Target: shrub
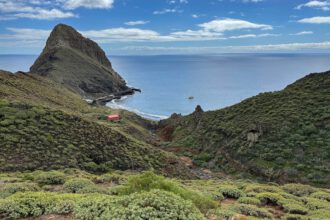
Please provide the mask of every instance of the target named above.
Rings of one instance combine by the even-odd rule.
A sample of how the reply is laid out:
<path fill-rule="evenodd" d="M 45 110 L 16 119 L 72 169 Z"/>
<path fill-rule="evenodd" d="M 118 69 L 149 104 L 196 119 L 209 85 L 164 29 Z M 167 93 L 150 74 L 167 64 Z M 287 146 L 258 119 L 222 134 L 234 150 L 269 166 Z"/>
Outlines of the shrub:
<path fill-rule="evenodd" d="M 223 219 L 228 219 L 238 213 L 230 209 L 220 208 L 218 209 L 214 210 L 216 211 L 211 211 L 213 212 L 208 214 L 210 215 L 210 214 L 214 215 L 218 218 Z M 210 219 L 212 219 L 211 217 Z"/>
<path fill-rule="evenodd" d="M 288 193 L 298 196 L 305 196 L 310 194 L 316 191 L 316 189 L 311 186 L 307 185 L 299 184 L 286 184 L 282 186 L 282 189 Z"/>
<path fill-rule="evenodd" d="M 261 201 L 259 199 L 251 197 L 240 197 L 238 200 L 239 203 L 246 204 L 257 205 L 261 205 Z"/>
<path fill-rule="evenodd" d="M 16 192 L 20 192 L 35 191 L 39 190 L 39 188 L 37 184 L 33 183 L 6 183 L 8 184 L 4 184 L 2 188 L 0 188 L 0 198 L 4 198 L 16 193 Z"/>
<path fill-rule="evenodd" d="M 252 192 L 259 193 L 263 192 L 267 192 L 278 193 L 282 191 L 282 189 L 276 186 L 270 185 L 262 185 L 250 184 L 252 185 L 248 185 L 245 189 L 245 192 L 249 193 Z"/>
<path fill-rule="evenodd" d="M 306 197 L 305 196 L 304 200 L 306 204 L 306 208 L 307 206 L 310 210 L 325 209 L 329 209 L 330 211 L 330 203 L 327 202 L 323 200 L 314 198 Z"/>
<path fill-rule="evenodd" d="M 74 218 L 79 219 L 89 220 L 96 219 L 104 220 L 113 219 L 161 219 L 168 220 L 172 219 L 183 220 L 207 220 L 194 205 L 189 201 L 183 199 L 173 193 L 160 190 L 152 190 L 148 192 L 134 193 L 130 195 L 114 199 L 113 197 L 104 197 L 92 199 L 86 199 L 78 202 L 74 212 Z"/>
<path fill-rule="evenodd" d="M 233 198 L 237 199 L 243 196 L 245 196 L 245 193 L 241 190 L 234 186 L 224 185 L 226 186 L 221 186 L 220 189 L 220 193 L 225 197 L 229 198 Z"/>
<path fill-rule="evenodd" d="M 86 186 L 79 190 L 78 193 L 82 194 L 87 193 L 93 193 L 108 194 L 108 191 L 107 190 L 96 185 L 88 185 L 90 186 Z"/>
<path fill-rule="evenodd" d="M 284 211 L 292 214 L 297 214 L 304 215 L 308 213 L 308 209 L 303 206 L 296 203 L 287 203 L 281 206 L 284 208 Z"/>
<path fill-rule="evenodd" d="M 316 210 L 309 213 L 307 220 L 328 220 L 330 215 L 330 209 L 323 209 L 321 210 Z"/>
<path fill-rule="evenodd" d="M 56 171 L 52 171 L 48 172 L 43 172 L 37 175 L 35 179 L 36 182 L 42 185 L 52 185 L 63 184 L 65 181 L 65 176 L 62 172 Z"/>
<path fill-rule="evenodd" d="M 125 177 L 125 176 L 114 173 L 115 174 L 105 174 L 98 177 L 97 177 L 95 181 L 98 183 L 106 183 L 121 184 L 125 183 L 127 181 L 127 177 Z"/>
<path fill-rule="evenodd" d="M 18 193 L 14 195 L 0 201 L 0 215 L 1 219 L 29 217 L 30 216 L 35 216 L 35 217 L 46 214 L 54 213 L 61 214 L 65 214 L 69 213 L 73 211 L 73 205 L 76 200 L 80 198 L 80 195 L 64 194 L 58 194 L 46 192 L 26 192 L 24 193 Z"/>
<path fill-rule="evenodd" d="M 330 202 L 330 193 L 325 192 L 321 191 L 317 191 L 317 192 L 312 193 L 310 196 L 314 198 L 326 200 L 326 201 Z"/>
<path fill-rule="evenodd" d="M 264 204 L 271 204 L 278 205 L 278 201 L 283 198 L 280 194 L 274 193 L 265 192 L 263 193 L 259 193 L 255 196 Z"/>
<path fill-rule="evenodd" d="M 94 184 L 91 180 L 84 178 L 75 178 L 77 179 L 73 179 L 66 181 L 63 187 L 66 192 L 74 193 L 78 193 L 82 190 L 87 187 L 90 187 L 94 185 Z"/>
<path fill-rule="evenodd" d="M 288 220 L 303 220 L 306 218 L 304 216 L 295 214 L 289 214 L 285 216 L 285 219 Z"/>
<path fill-rule="evenodd" d="M 253 216 L 261 218 L 271 218 L 272 216 L 267 210 L 263 208 L 259 208 L 253 205 L 241 204 L 237 205 L 236 205 L 232 208 L 236 211 L 244 215 Z"/>
<path fill-rule="evenodd" d="M 184 199 L 192 201 L 201 211 L 206 212 L 208 209 L 217 207 L 217 203 L 210 198 L 201 194 L 201 193 L 183 188 L 180 184 L 170 180 L 167 180 L 165 177 L 156 175 L 152 172 L 148 171 L 143 173 L 139 175 L 131 176 L 128 178 L 128 182 L 121 187 L 119 191 L 119 194 L 127 195 L 135 192 L 148 191 L 155 189 L 158 189 L 171 192 L 182 197 Z"/>

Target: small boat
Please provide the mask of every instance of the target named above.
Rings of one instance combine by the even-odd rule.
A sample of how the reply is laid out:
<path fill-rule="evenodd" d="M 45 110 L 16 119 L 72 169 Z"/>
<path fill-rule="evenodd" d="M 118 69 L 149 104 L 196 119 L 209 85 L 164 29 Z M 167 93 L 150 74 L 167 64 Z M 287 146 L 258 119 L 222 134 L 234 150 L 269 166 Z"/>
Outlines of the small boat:
<path fill-rule="evenodd" d="M 195 98 L 193 96 L 189 96 L 188 99 L 191 100 Z"/>

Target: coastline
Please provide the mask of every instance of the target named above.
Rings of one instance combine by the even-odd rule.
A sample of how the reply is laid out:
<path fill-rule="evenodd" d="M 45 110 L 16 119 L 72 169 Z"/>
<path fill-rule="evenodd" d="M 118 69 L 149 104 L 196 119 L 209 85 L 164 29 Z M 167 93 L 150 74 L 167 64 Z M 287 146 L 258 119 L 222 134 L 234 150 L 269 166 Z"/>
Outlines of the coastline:
<path fill-rule="evenodd" d="M 134 113 L 144 118 L 149 120 L 158 121 L 166 119 L 170 117 L 171 116 L 160 115 L 143 112 L 137 109 L 128 107 L 120 104 L 120 103 L 117 102 L 121 102 L 126 99 L 133 95 L 134 94 L 123 96 L 119 99 L 113 99 L 105 104 L 105 106 L 114 109 L 121 109 L 129 111 Z"/>

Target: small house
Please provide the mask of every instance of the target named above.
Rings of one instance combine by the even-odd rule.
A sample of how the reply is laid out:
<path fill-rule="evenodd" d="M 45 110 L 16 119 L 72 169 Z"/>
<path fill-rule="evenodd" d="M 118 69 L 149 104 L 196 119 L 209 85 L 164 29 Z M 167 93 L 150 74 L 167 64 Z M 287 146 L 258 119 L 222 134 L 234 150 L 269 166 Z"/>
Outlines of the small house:
<path fill-rule="evenodd" d="M 120 121 L 120 119 L 121 119 L 119 114 L 111 114 L 113 115 L 108 115 L 107 120 L 110 121 Z"/>

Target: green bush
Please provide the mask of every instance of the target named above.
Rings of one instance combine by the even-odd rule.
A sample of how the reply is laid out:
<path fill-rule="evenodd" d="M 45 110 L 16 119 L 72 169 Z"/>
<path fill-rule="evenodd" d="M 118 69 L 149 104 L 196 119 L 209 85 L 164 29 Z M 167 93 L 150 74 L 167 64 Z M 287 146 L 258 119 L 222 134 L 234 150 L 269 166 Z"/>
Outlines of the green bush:
<path fill-rule="evenodd" d="M 267 192 L 278 193 L 282 191 L 282 189 L 276 186 L 272 185 L 261 185 L 251 184 L 247 186 L 244 191 L 247 193 L 251 193 L 252 192 L 256 193 Z"/>
<path fill-rule="evenodd" d="M 282 186 L 282 189 L 288 193 L 298 196 L 304 196 L 309 195 L 317 190 L 313 187 L 308 185 L 298 184 L 286 184 Z"/>
<path fill-rule="evenodd" d="M 267 218 L 271 219 L 272 217 L 272 216 L 267 210 L 267 209 L 257 207 L 257 206 L 245 204 L 234 205 L 233 209 L 239 213 L 243 214 L 243 215 L 259 217 L 260 218 Z"/>
<path fill-rule="evenodd" d="M 78 189 L 78 193 L 82 194 L 91 193 L 109 194 L 107 190 L 103 188 L 96 185 L 90 185 L 86 186 L 82 188 L 79 191 Z"/>
<path fill-rule="evenodd" d="M 240 197 L 238 200 L 239 203 L 246 204 L 257 205 L 261 205 L 261 201 L 259 199 L 251 197 Z"/>
<path fill-rule="evenodd" d="M 103 196 L 99 198 L 91 199 L 85 199 L 77 203 L 74 212 L 74 218 L 78 219 L 89 220 L 98 219 L 102 220 L 115 219 L 161 219 L 168 220 L 172 219 L 181 220 L 207 220 L 196 207 L 189 201 L 183 199 L 175 194 L 161 190 L 152 190 L 148 192 L 134 193 L 130 195 L 117 198 Z"/>
<path fill-rule="evenodd" d="M 296 214 L 289 214 L 285 216 L 285 219 L 288 220 L 305 220 L 306 219 L 305 216 L 300 215 Z"/>
<path fill-rule="evenodd" d="M 17 192 L 37 191 L 39 190 L 39 188 L 37 184 L 33 183 L 5 183 L 0 189 L 0 198 L 4 198 L 16 193 Z"/>
<path fill-rule="evenodd" d="M 259 193 L 256 195 L 256 199 L 257 198 L 264 204 L 271 204 L 278 205 L 278 201 L 283 198 L 280 194 L 274 193 L 265 192 L 263 193 Z"/>
<path fill-rule="evenodd" d="M 125 183 L 127 181 L 127 177 L 125 177 L 125 176 L 114 173 L 115 174 L 105 174 L 100 176 L 95 179 L 95 182 L 100 183 L 106 183 L 121 184 Z"/>
<path fill-rule="evenodd" d="M 321 191 L 317 191 L 317 192 L 312 193 L 310 196 L 314 198 L 326 200 L 326 201 L 330 202 L 330 193 L 325 192 Z"/>
<path fill-rule="evenodd" d="M 74 202 L 81 197 L 80 195 L 66 194 L 58 194 L 46 192 L 26 192 L 24 193 L 18 193 L 9 197 L 5 199 L 0 200 L 0 218 L 5 219 L 20 218 L 34 216 L 36 217 L 41 215 L 53 213 L 60 214 L 67 214 L 73 212 Z"/>
<path fill-rule="evenodd" d="M 210 214 L 214 215 L 218 218 L 223 219 L 228 219 L 236 214 L 237 214 L 237 212 L 229 208 L 230 209 L 226 208 L 221 208 L 223 207 L 219 208 L 209 213 Z"/>
<path fill-rule="evenodd" d="M 237 199 L 241 197 L 245 196 L 245 193 L 241 190 L 234 186 L 226 185 L 224 185 L 220 187 L 220 192 L 224 197 L 229 198 L 233 198 Z"/>
<path fill-rule="evenodd" d="M 304 215 L 308 213 L 308 209 L 303 206 L 296 203 L 287 203 L 284 205 L 281 206 L 284 208 L 284 211 L 292 214 L 297 214 Z"/>
<path fill-rule="evenodd" d="M 321 210 L 316 210 L 309 213 L 308 218 L 305 219 L 309 220 L 328 220 L 330 215 L 330 209 L 323 209 Z"/>
<path fill-rule="evenodd" d="M 196 191 L 189 190 L 182 187 L 179 183 L 166 179 L 165 177 L 156 175 L 152 172 L 148 171 L 143 173 L 139 175 L 131 176 L 128 178 L 128 182 L 120 188 L 119 193 L 124 195 L 130 194 L 135 192 L 148 191 L 155 189 L 158 189 L 171 192 L 182 197 L 183 199 L 192 201 L 202 212 L 206 212 L 209 208 L 215 208 L 217 205 L 215 201 L 208 197 Z"/>
<path fill-rule="evenodd" d="M 323 200 L 309 197 L 305 197 L 304 200 L 306 204 L 305 203 L 306 207 L 307 207 L 311 210 L 323 209 L 327 209 L 330 210 L 330 203 Z"/>
<path fill-rule="evenodd" d="M 35 177 L 35 181 L 40 184 L 43 185 L 52 185 L 63 184 L 65 181 L 65 174 L 61 173 L 63 172 L 55 171 L 52 171 L 48 172 L 43 172 L 39 174 Z"/>
<path fill-rule="evenodd" d="M 66 192 L 74 193 L 78 193 L 85 188 L 89 187 L 94 186 L 94 184 L 91 180 L 84 178 L 75 178 L 77 179 L 73 179 L 66 181 L 63 187 Z"/>

